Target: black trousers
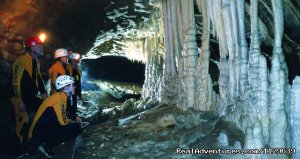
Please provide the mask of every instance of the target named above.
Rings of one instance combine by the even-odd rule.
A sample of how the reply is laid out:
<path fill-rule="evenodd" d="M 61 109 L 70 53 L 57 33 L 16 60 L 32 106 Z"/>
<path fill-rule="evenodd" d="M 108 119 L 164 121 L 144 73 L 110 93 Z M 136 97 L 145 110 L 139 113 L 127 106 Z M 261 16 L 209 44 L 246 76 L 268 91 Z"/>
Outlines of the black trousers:
<path fill-rule="evenodd" d="M 81 132 L 81 125 L 78 123 L 73 123 L 63 126 L 55 124 L 50 124 L 40 125 L 40 126 L 35 128 L 33 134 L 33 138 L 37 140 L 42 143 L 45 143 L 47 147 L 48 148 L 52 148 L 56 146 L 57 146 L 63 142 L 67 142 L 71 140 L 76 138 Z"/>
<path fill-rule="evenodd" d="M 67 114 L 68 118 L 73 120 L 76 121 L 76 118 L 77 114 L 76 116 L 77 106 L 77 97 L 76 95 L 72 95 L 72 101 L 73 99 L 72 103 L 71 103 L 69 99 L 67 102 L 70 102 L 70 103 L 68 103 L 67 110 Z"/>

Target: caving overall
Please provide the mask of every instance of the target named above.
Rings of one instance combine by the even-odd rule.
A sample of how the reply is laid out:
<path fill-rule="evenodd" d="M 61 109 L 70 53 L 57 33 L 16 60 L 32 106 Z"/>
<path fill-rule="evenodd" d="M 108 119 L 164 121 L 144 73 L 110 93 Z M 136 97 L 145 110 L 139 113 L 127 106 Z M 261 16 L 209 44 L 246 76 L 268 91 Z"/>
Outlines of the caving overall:
<path fill-rule="evenodd" d="M 56 92 L 55 85 L 55 80 L 56 80 L 58 76 L 63 75 L 68 75 L 72 76 L 72 66 L 69 64 L 66 65 L 66 67 L 65 69 L 62 63 L 63 62 L 57 61 L 56 61 L 51 67 L 48 72 L 49 72 L 50 81 L 51 87 L 50 94 L 54 94 L 52 93 Z"/>
<path fill-rule="evenodd" d="M 26 52 L 18 57 L 16 61 L 12 64 L 13 74 L 13 79 L 12 83 L 13 87 L 13 96 L 11 97 L 11 101 L 13 105 L 15 114 L 16 124 L 16 134 L 19 139 L 21 143 L 27 139 L 28 130 L 30 119 L 30 117 L 34 115 L 39 106 L 42 102 L 42 99 L 38 97 L 39 93 L 46 93 L 45 87 L 40 73 L 38 60 L 32 58 L 28 52 Z"/>
<path fill-rule="evenodd" d="M 34 139 L 42 143 L 46 144 L 48 148 L 52 148 L 60 144 L 60 143 L 69 141 L 77 137 L 81 132 L 81 128 L 80 123 L 77 123 L 67 117 L 66 110 L 68 106 L 67 103 L 67 97 L 66 93 L 61 91 L 62 92 L 56 92 L 47 98 L 42 104 L 39 108 L 34 118 L 31 126 L 29 131 L 28 138 L 30 139 Z"/>

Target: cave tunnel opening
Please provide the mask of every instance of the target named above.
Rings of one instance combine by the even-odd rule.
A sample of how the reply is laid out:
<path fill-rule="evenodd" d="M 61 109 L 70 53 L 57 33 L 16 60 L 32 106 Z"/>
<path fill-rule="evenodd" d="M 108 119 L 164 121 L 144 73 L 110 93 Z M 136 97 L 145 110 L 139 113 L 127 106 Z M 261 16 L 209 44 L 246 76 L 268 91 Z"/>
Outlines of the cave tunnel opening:
<path fill-rule="evenodd" d="M 102 100 L 123 102 L 131 98 L 140 99 L 142 91 L 142 87 L 145 79 L 145 65 L 139 62 L 135 62 L 130 60 L 125 57 L 117 56 L 104 56 L 97 59 L 85 59 L 81 61 L 81 67 L 83 72 L 82 85 L 82 89 L 86 91 L 100 91 L 103 95 L 98 94 L 98 98 Z"/>
<path fill-rule="evenodd" d="M 125 57 L 115 56 L 106 56 L 96 59 L 85 59 L 81 61 L 81 63 L 83 70 L 86 70 L 90 78 L 103 80 L 107 80 L 117 82 L 125 82 L 137 84 L 137 85 L 142 86 L 144 82 L 145 76 L 145 64 L 140 63 L 131 61 Z"/>

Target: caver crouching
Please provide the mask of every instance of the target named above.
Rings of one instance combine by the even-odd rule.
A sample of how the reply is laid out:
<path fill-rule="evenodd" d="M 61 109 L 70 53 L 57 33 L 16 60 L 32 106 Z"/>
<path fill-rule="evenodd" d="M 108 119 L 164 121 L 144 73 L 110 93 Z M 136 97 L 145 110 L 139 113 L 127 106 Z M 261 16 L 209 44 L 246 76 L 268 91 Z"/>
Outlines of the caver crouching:
<path fill-rule="evenodd" d="M 39 108 L 34 118 L 31 126 L 29 132 L 29 139 L 38 141 L 40 144 L 38 148 L 39 151 L 44 154 L 47 158 L 51 158 L 54 154 L 51 149 L 63 142 L 66 142 L 76 138 L 81 132 L 81 123 L 72 120 L 67 117 L 66 111 L 68 106 L 66 101 L 71 99 L 75 92 L 75 86 L 72 84 L 75 82 L 73 77 L 66 75 L 62 75 L 57 78 L 55 83 L 57 92 L 46 98 Z"/>

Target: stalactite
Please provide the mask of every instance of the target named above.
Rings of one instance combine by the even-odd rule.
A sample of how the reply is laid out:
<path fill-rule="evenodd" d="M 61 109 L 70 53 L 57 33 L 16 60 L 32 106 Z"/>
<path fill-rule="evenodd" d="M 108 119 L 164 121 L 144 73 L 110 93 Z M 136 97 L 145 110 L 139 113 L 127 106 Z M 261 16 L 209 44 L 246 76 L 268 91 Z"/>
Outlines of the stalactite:
<path fill-rule="evenodd" d="M 145 49 L 147 53 L 148 58 L 147 59 L 145 71 L 145 79 L 143 87 L 142 98 L 151 97 L 149 98 L 156 99 L 160 101 L 161 101 L 160 97 L 162 96 L 161 93 L 162 78 L 163 56 L 162 58 L 163 52 L 158 45 L 162 45 L 157 40 L 159 36 L 155 34 L 145 41 Z"/>
<path fill-rule="evenodd" d="M 162 98 L 163 102 L 171 104 L 176 104 L 178 87 L 177 81 L 177 76 L 175 58 L 175 53 L 173 49 L 174 48 L 173 39 L 172 40 L 173 35 L 174 35 L 172 31 L 175 31 L 171 28 L 176 28 L 176 26 L 172 26 L 171 17 L 174 16 L 171 9 L 170 1 L 162 1 L 163 21 L 164 21 L 165 45 L 164 73 L 163 78 L 164 76 L 163 83 L 163 96 Z"/>
<path fill-rule="evenodd" d="M 228 62 L 229 80 L 229 87 L 228 87 L 230 95 L 229 94 L 229 98 L 235 97 L 234 96 L 235 88 L 236 84 L 235 77 L 235 68 L 234 64 L 235 52 L 234 35 L 234 30 L 233 32 L 235 26 L 233 25 L 231 12 L 230 11 L 230 1 L 224 0 L 223 0 L 222 13 L 224 21 L 224 24 L 223 22 L 226 32 L 226 40 L 228 44 L 228 48 L 227 48 L 229 55 Z"/>
<path fill-rule="evenodd" d="M 150 16 L 151 21 L 152 25 L 154 25 L 158 27 L 156 29 L 156 33 L 152 32 L 149 37 L 148 37 L 143 40 L 143 44 L 140 45 L 143 46 L 143 51 L 146 57 L 145 68 L 145 78 L 142 91 L 142 97 L 143 99 L 148 98 L 154 99 L 162 102 L 162 98 L 163 74 L 163 68 L 164 60 L 165 48 L 163 47 L 164 43 L 164 30 L 160 27 L 159 26 L 163 26 L 163 21 L 158 17 L 161 17 L 163 13 L 161 12 L 156 12 Z M 161 3 L 156 2 L 157 7 L 163 8 L 162 7 L 162 3 Z"/>
<path fill-rule="evenodd" d="M 168 59 L 170 63 L 171 67 L 170 68 L 170 76 L 173 77 L 174 77 L 177 71 L 175 59 L 175 50 L 174 38 L 175 30 L 173 24 L 173 19 L 174 13 L 172 11 L 172 1 L 167 1 L 167 7 L 168 5 L 167 12 L 167 20 L 168 18 L 167 26 L 168 26 L 167 28 L 169 47 L 167 48 L 169 51 L 170 58 Z"/>
<path fill-rule="evenodd" d="M 167 1 L 162 1 L 162 5 L 163 17 L 164 24 L 165 42 L 164 41 L 165 49 L 165 54 L 164 75 L 165 77 L 170 74 L 171 74 L 171 63 L 170 65 L 171 53 L 172 55 L 170 48 L 169 50 L 170 46 L 171 40 L 169 36 L 170 32 L 169 31 L 169 26 L 170 28 L 168 13 L 169 8 L 168 7 Z"/>
<path fill-rule="evenodd" d="M 184 66 L 183 79 L 180 79 L 182 83 L 183 88 L 183 92 L 180 91 L 179 98 L 179 107 L 184 110 L 195 107 L 194 106 L 195 86 L 195 69 L 196 67 L 197 49 L 198 51 L 195 34 L 196 35 L 195 25 L 194 12 L 194 8 L 193 10 L 194 5 L 193 0 L 190 0 L 186 1 L 180 1 L 180 5 L 182 8 L 182 14 L 183 25 L 184 38 L 183 45 L 183 56 Z"/>
<path fill-rule="evenodd" d="M 251 107 L 256 107 L 257 103 L 259 86 L 259 66 L 260 48 L 260 44 L 258 28 L 258 1 L 256 0 L 251 0 L 251 40 L 249 54 L 249 80 L 251 88 Z"/>
<path fill-rule="evenodd" d="M 175 64 L 177 66 L 177 70 L 176 76 L 172 77 L 174 80 L 173 85 L 178 87 L 177 88 L 176 90 L 177 96 L 176 101 L 173 102 L 176 104 L 178 104 L 178 98 L 180 93 L 183 88 L 184 87 L 180 81 L 181 78 L 182 80 L 183 75 L 184 63 L 182 55 L 183 36 L 182 25 L 183 24 L 182 19 L 183 18 L 181 15 L 181 7 L 179 1 L 180 0 L 172 0 L 174 1 L 169 1 L 171 6 L 171 14 L 172 12 L 171 21 L 172 22 L 171 25 L 173 26 L 174 30 L 173 35 L 174 33 L 174 38 L 173 40 L 174 44 Z"/>
<path fill-rule="evenodd" d="M 249 79 L 250 89 L 248 100 L 250 105 L 249 105 L 245 108 L 247 117 L 243 123 L 242 128 L 243 129 L 245 129 L 245 125 L 247 128 L 248 126 L 252 127 L 252 126 L 257 119 L 258 117 L 258 107 L 257 102 L 258 104 L 259 84 L 259 66 L 260 66 L 259 62 L 260 52 L 258 28 L 258 15 L 257 11 L 258 9 L 257 5 L 258 1 L 256 0 L 251 0 L 251 12 L 250 16 L 251 22 L 251 40 L 250 44 L 248 69 L 249 71 L 248 75 Z"/>
<path fill-rule="evenodd" d="M 200 55 L 197 62 L 196 74 L 197 78 L 196 83 L 197 89 L 195 97 L 195 103 L 196 101 L 195 108 L 197 110 L 206 111 L 210 110 L 211 102 L 212 98 L 211 100 L 212 87 L 210 87 L 212 84 L 209 73 L 209 60 L 210 52 L 209 48 L 210 36 L 210 26 L 209 15 L 206 5 L 207 7 L 207 0 L 198 0 L 197 2 L 199 10 L 202 12 L 203 22 L 202 36 L 201 39 L 202 43 Z"/>
<path fill-rule="evenodd" d="M 284 22 L 283 17 L 283 15 L 282 0 L 272 0 L 272 6 L 274 17 L 274 41 L 273 54 L 277 54 L 279 55 L 280 63 L 283 65 L 281 66 L 284 70 L 287 77 L 288 74 L 287 71 L 287 67 L 285 61 L 285 60 L 282 49 L 282 45 L 283 27 Z"/>
<path fill-rule="evenodd" d="M 174 45 L 175 59 L 176 59 L 175 63 L 177 66 L 177 72 L 181 73 L 182 71 L 183 66 L 183 62 L 181 53 L 182 49 L 182 31 L 180 30 L 181 26 L 179 23 L 182 20 L 177 16 L 178 14 L 178 7 L 179 5 L 178 0 L 172 0 L 174 1 L 170 1 L 172 17 L 171 15 L 171 25 L 177 27 L 174 27 L 173 34 L 173 38 L 172 40 L 174 43 L 173 47 Z"/>
<path fill-rule="evenodd" d="M 224 24 L 222 16 L 221 8 L 222 8 L 220 0 L 213 0 L 208 2 L 211 7 L 212 13 L 213 13 L 211 17 L 212 18 L 211 20 L 213 25 L 212 25 L 215 31 L 215 33 L 219 41 L 220 49 L 220 58 L 226 58 L 228 54 L 227 46 L 227 42 L 225 34 L 226 32 L 223 24 Z M 221 73 L 221 70 L 220 71 Z"/>
<path fill-rule="evenodd" d="M 249 84 L 248 81 L 248 71 L 247 67 L 248 63 L 248 50 L 246 38 L 245 33 L 245 20 L 244 22 L 245 17 L 244 4 L 244 0 L 237 0 L 237 9 L 239 30 L 240 48 L 240 72 L 240 78 L 239 83 L 240 91 L 240 95 L 242 95 L 246 94 L 246 90 Z"/>
<path fill-rule="evenodd" d="M 300 112 L 300 77 L 298 76 L 297 75 L 293 81 L 292 94 L 291 114 L 292 135 L 293 139 L 292 147 L 296 149 L 297 150 L 300 150 Z M 300 158 L 300 152 L 298 151 L 296 151 L 296 154 L 293 154 L 293 158 L 296 159 Z"/>
<path fill-rule="evenodd" d="M 210 11 L 209 17 L 213 25 L 212 24 L 213 35 L 217 36 L 219 42 L 220 48 L 219 46 L 220 52 L 220 63 L 219 68 L 220 72 L 219 83 L 220 98 L 221 98 L 220 102 L 223 109 L 220 110 L 220 112 L 224 112 L 225 111 L 221 111 L 225 109 L 227 101 L 228 101 L 229 89 L 228 81 L 229 79 L 228 64 L 227 59 L 228 53 L 226 36 L 226 32 L 224 26 L 224 21 L 222 17 L 222 1 L 218 0 L 213 0 L 211 1 L 207 1 L 208 10 Z"/>
<path fill-rule="evenodd" d="M 240 41 L 239 36 L 239 27 L 238 22 L 237 5 L 236 0 L 231 0 L 230 3 L 231 16 L 232 22 L 233 38 L 234 52 L 235 54 L 233 58 L 233 62 L 234 82 L 233 87 L 234 92 L 233 93 L 233 97 L 237 97 L 240 96 L 240 87 L 239 83 L 240 77 L 240 66 L 239 68 L 240 56 L 241 52 L 240 53 L 240 49 L 241 51 L 239 42 Z"/>

